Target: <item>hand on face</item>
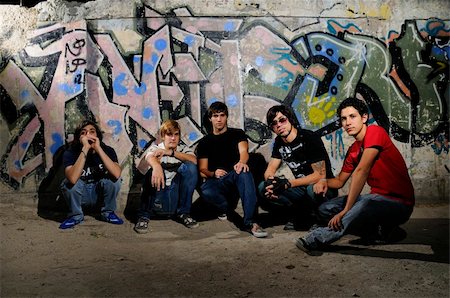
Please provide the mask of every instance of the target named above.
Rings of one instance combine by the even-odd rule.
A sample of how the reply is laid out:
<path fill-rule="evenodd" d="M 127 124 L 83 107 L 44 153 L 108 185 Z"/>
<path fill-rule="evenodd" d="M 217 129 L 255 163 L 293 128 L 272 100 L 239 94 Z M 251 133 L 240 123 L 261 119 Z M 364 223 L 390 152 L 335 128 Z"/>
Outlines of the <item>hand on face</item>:
<path fill-rule="evenodd" d="M 98 137 L 94 135 L 90 134 L 88 134 L 80 136 L 80 141 L 83 145 L 83 147 L 90 147 L 90 149 L 92 149 L 97 152 L 100 148 L 100 141 Z"/>
<path fill-rule="evenodd" d="M 97 136 L 97 132 L 94 126 L 89 124 L 89 125 L 85 126 L 81 131 L 80 138 L 80 142 L 83 146 L 84 147 L 89 147 L 87 148 L 92 149 L 97 152 L 100 148 L 101 150 L 101 143 L 98 137 Z"/>

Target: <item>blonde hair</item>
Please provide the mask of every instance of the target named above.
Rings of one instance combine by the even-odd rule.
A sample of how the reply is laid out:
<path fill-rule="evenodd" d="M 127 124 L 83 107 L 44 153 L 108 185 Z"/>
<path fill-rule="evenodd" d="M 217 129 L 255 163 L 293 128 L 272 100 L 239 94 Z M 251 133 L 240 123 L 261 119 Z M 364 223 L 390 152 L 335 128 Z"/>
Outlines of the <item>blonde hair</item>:
<path fill-rule="evenodd" d="M 181 133 L 181 130 L 179 125 L 177 121 L 170 119 L 169 120 L 165 120 L 162 124 L 159 131 L 160 135 L 162 138 L 166 135 L 175 133 L 177 131 Z"/>

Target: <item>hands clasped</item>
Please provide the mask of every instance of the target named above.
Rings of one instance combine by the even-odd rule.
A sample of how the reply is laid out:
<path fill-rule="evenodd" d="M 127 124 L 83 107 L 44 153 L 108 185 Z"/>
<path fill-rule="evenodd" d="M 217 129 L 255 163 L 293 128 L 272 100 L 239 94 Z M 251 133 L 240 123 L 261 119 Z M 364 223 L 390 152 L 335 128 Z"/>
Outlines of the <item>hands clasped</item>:
<path fill-rule="evenodd" d="M 281 194 L 287 189 L 291 187 L 291 185 L 288 179 L 277 177 L 270 177 L 264 182 L 265 190 L 266 188 L 266 192 L 265 194 L 267 198 L 272 199 L 277 199 L 279 196 Z"/>

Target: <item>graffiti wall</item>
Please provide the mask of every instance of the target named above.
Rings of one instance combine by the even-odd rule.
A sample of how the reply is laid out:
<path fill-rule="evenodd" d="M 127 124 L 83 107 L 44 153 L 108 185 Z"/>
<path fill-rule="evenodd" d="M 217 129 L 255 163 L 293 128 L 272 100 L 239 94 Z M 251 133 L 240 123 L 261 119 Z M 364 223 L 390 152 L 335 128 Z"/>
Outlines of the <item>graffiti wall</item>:
<path fill-rule="evenodd" d="M 145 5 L 137 8 L 135 18 L 80 21 L 47 25 L 32 32 L 26 47 L 10 59 L 4 60 L 0 66 L 1 117 L 7 137 L 2 136 L 1 177 L 2 188 L 19 193 L 28 180 L 39 185 L 53 166 L 58 149 L 71 140 L 74 129 L 83 118 L 96 119 L 104 132 L 104 142 L 115 148 L 126 177 L 132 179 L 143 152 L 155 140 L 160 123 L 167 118 L 177 119 L 181 124 L 183 142 L 193 148 L 206 132 L 207 125 L 203 116 L 208 106 L 215 101 L 225 102 L 230 109 L 229 126 L 244 128 L 249 138 L 250 150 L 269 157 L 272 144 L 272 135 L 265 123 L 265 113 L 271 106 L 282 103 L 292 107 L 302 127 L 320 133 L 330 155 L 335 173 L 339 172 L 348 144 L 335 116 L 337 106 L 346 97 L 355 96 L 366 101 L 370 108 L 371 120 L 386 129 L 404 154 L 416 183 L 425 183 L 427 178 L 445 182 L 442 191 L 448 190 L 448 134 L 450 22 L 442 19 L 406 20 L 400 28 L 387 28 L 376 35 L 367 33 L 367 20 L 329 18 L 311 21 L 311 25 L 289 26 L 292 20 L 272 17 L 207 17 L 194 15 L 187 7 L 177 8 L 163 14 Z M 431 167 L 428 178 L 423 176 L 422 167 Z M 297 23 L 308 24 L 308 19 L 298 19 Z M 421 164 L 420 158 L 426 158 L 427 164 Z"/>

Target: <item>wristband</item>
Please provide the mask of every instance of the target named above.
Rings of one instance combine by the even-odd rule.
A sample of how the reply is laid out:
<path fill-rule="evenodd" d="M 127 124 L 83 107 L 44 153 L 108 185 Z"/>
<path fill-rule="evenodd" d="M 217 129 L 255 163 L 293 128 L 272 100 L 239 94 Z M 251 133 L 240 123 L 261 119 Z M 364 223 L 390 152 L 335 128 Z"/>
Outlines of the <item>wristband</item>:
<path fill-rule="evenodd" d="M 81 151 L 83 154 L 85 158 L 87 158 L 87 154 L 82 150 Z"/>
<path fill-rule="evenodd" d="M 287 188 L 285 189 L 291 188 L 292 187 L 290 182 L 288 180 L 286 183 Z"/>

